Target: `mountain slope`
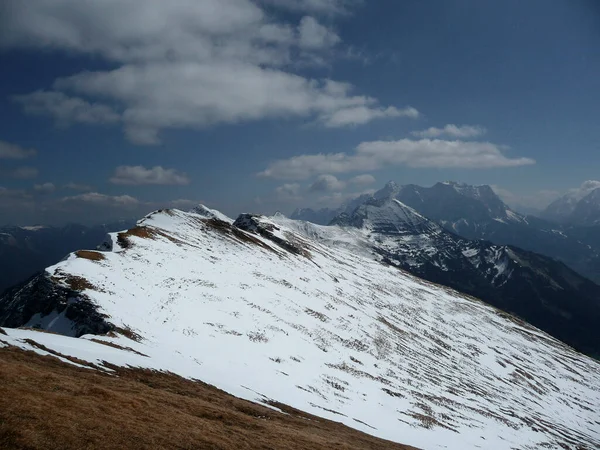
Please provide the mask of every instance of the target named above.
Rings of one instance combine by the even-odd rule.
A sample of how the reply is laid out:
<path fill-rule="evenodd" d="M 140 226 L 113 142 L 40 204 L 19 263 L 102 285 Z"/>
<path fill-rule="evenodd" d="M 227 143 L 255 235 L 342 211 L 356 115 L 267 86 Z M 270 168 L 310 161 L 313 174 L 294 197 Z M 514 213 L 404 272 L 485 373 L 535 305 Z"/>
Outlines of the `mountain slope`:
<path fill-rule="evenodd" d="M 579 201 L 575 206 L 572 213 L 568 217 L 567 221 L 571 224 L 582 226 L 587 226 L 600 225 L 600 188 L 593 191 Z"/>
<path fill-rule="evenodd" d="M 571 217 L 579 202 L 594 191 L 600 188 L 600 182 L 592 180 L 583 182 L 580 188 L 571 190 L 564 195 L 553 202 L 540 214 L 546 219 L 554 221 L 558 223 L 571 223 Z"/>
<path fill-rule="evenodd" d="M 507 448 L 570 447 L 593 448 L 600 445 L 599 421 L 595 413 L 600 402 L 600 365 L 546 334 L 479 301 L 413 277 L 389 265 L 382 265 L 373 255 L 370 241 L 357 228 L 321 227 L 295 221 L 295 229 L 277 223 L 288 219 L 242 215 L 235 221 L 171 210 L 150 214 L 128 233 L 112 234 L 112 252 L 74 255 L 47 269 L 45 279 L 64 288 L 67 306 L 84 302 L 96 308 L 97 317 L 110 325 L 112 333 L 94 338 L 114 346 L 110 347 L 94 342 L 89 334 L 78 339 L 27 330 L 6 329 L 0 343 L 57 355 L 67 361 L 107 368 L 112 364 L 159 369 L 202 380 L 241 397 L 266 403 L 276 401 L 334 420 L 376 436 L 424 448 Z M 44 329 L 79 327 L 80 318 L 63 314 L 65 306 L 54 298 L 44 306 L 53 316 L 51 323 L 37 318 Z M 27 304 L 28 294 L 44 276 L 20 287 L 20 301 Z M 14 307 L 15 295 L 0 300 L 0 305 Z M 421 226 L 416 215 L 412 225 Z"/>
<path fill-rule="evenodd" d="M 368 247 L 387 262 L 425 279 L 448 286 L 482 299 L 491 304 L 521 317 L 580 350 L 592 355 L 600 355 L 600 332 L 595 324 L 600 320 L 600 287 L 580 276 L 562 264 L 549 258 L 513 247 L 494 245 L 485 241 L 469 241 L 449 232 L 397 200 L 395 191 L 388 191 L 388 199 L 382 195 L 361 205 L 351 214 L 342 214 L 331 222 L 349 231 L 349 227 L 358 229 L 353 234 L 359 234 Z M 291 227 L 295 226 L 290 222 L 279 222 Z"/>

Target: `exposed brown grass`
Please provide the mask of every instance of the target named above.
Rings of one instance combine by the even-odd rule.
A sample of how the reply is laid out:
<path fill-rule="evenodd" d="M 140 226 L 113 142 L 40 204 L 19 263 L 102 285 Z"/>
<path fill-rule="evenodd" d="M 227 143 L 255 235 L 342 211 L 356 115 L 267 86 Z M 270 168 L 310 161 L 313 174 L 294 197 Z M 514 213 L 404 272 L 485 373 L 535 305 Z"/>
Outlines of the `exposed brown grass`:
<path fill-rule="evenodd" d="M 92 338 L 90 340 L 96 343 L 110 347 L 114 348 L 131 352 L 137 354 L 141 356 L 148 357 L 148 355 L 146 355 L 133 349 L 130 347 L 124 347 L 109 341 L 105 341 L 98 339 Z"/>
<path fill-rule="evenodd" d="M 255 237 L 248 233 L 247 233 L 232 225 L 219 219 L 213 218 L 209 219 L 198 219 L 201 223 L 231 238 L 242 242 L 256 245 L 274 253 L 277 253 L 274 249 Z"/>
<path fill-rule="evenodd" d="M 199 449 L 408 449 L 408 447 L 375 438 L 334 422 L 325 420 L 279 404 L 289 414 L 282 414 L 262 406 L 229 395 L 209 385 L 184 379 L 171 374 L 159 373 L 146 370 L 115 368 L 117 376 L 65 364 L 50 356 L 45 357 L 13 348 L 0 349 L 0 448 L 23 449 L 158 449 L 162 448 Z"/>
<path fill-rule="evenodd" d="M 118 233 L 117 240 L 121 247 L 126 248 L 130 248 L 132 244 L 128 237 L 133 236 L 149 239 L 153 239 L 156 235 L 153 230 L 147 227 L 137 226 L 124 232 Z"/>
<path fill-rule="evenodd" d="M 137 333 L 132 329 L 128 326 L 123 326 L 125 327 L 114 327 L 114 331 L 107 333 L 111 337 L 115 337 L 115 333 L 120 334 L 132 340 L 137 342 L 141 342 L 143 340 L 142 336 Z"/>
<path fill-rule="evenodd" d="M 137 226 L 133 228 L 124 232 L 118 233 L 117 238 L 118 242 L 122 248 L 129 248 L 133 245 L 129 238 L 133 236 L 146 239 L 156 239 L 159 235 L 169 240 L 174 243 L 178 244 L 182 244 L 183 242 L 159 230 L 144 226 Z"/>
<path fill-rule="evenodd" d="M 80 258 L 88 259 L 94 261 L 100 261 L 105 260 L 105 256 L 100 252 L 96 251 L 80 250 L 76 252 L 75 251 L 76 256 Z"/>
<path fill-rule="evenodd" d="M 77 291 L 82 291 L 87 289 L 94 290 L 95 286 L 90 283 L 87 279 L 77 276 L 69 275 L 63 280 L 72 290 Z"/>

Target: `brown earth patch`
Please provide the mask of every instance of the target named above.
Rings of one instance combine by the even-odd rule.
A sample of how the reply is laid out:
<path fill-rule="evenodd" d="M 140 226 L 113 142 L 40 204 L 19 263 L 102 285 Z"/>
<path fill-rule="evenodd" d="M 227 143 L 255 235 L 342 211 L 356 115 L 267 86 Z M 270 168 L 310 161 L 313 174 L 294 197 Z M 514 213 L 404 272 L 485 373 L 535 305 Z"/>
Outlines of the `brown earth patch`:
<path fill-rule="evenodd" d="M 109 332 L 107 335 L 111 337 L 116 337 L 115 333 L 121 334 L 122 335 L 132 340 L 137 342 L 141 342 L 143 340 L 142 336 L 137 333 L 132 329 L 128 326 L 123 326 L 125 327 L 114 327 L 113 331 Z"/>
<path fill-rule="evenodd" d="M 147 370 L 110 367 L 116 371 L 111 374 L 79 368 L 62 362 L 50 356 L 42 356 L 14 348 L 5 348 L 0 351 L 0 448 L 27 450 L 52 448 L 71 449 L 236 449 L 357 449 L 407 449 L 412 448 L 376 438 L 332 421 L 326 420 L 277 403 L 287 414 L 283 414 L 260 405 L 237 398 L 205 383 L 183 379 L 175 375 Z"/>
<path fill-rule="evenodd" d="M 75 291 L 82 291 L 88 289 L 93 290 L 97 288 L 93 285 L 86 279 L 78 276 L 68 275 L 63 280 L 69 287 Z"/>
<path fill-rule="evenodd" d="M 76 252 L 75 253 L 77 257 L 86 259 L 94 261 L 100 261 L 105 260 L 105 257 L 101 252 L 84 250 L 80 250 Z"/>
<path fill-rule="evenodd" d="M 210 219 L 197 219 L 203 224 L 231 238 L 242 242 L 256 245 L 277 254 L 277 252 L 271 247 L 267 245 L 259 239 L 228 223 L 219 219 L 212 218 Z"/>
<path fill-rule="evenodd" d="M 169 240 L 174 243 L 181 244 L 183 242 L 159 230 L 152 228 L 144 226 L 136 226 L 127 231 L 123 232 L 117 234 L 117 241 L 121 247 L 126 249 L 132 246 L 131 236 L 147 239 L 156 239 L 159 235 Z"/>

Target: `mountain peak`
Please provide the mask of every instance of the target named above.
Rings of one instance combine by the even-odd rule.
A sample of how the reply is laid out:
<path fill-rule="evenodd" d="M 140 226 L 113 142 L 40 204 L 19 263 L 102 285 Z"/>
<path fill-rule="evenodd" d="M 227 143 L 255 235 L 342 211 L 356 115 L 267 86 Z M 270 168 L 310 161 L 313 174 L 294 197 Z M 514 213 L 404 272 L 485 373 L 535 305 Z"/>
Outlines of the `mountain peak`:
<path fill-rule="evenodd" d="M 217 210 L 209 208 L 202 204 L 200 204 L 195 207 L 188 212 L 196 214 L 209 219 L 218 219 L 231 224 L 233 220 L 224 214 Z"/>
<path fill-rule="evenodd" d="M 579 188 L 569 190 L 568 192 L 548 205 L 541 215 L 543 218 L 559 222 L 571 222 L 572 220 L 571 216 L 573 215 L 580 201 L 581 201 L 594 191 L 600 188 L 600 181 L 592 180 L 584 181 Z"/>
<path fill-rule="evenodd" d="M 393 181 L 388 181 L 384 187 L 373 194 L 373 198 L 378 199 L 382 199 L 395 197 L 400 191 L 402 189 L 400 185 Z"/>
<path fill-rule="evenodd" d="M 342 214 L 333 220 L 332 224 L 355 227 L 370 230 L 376 233 L 398 235 L 419 235 L 427 232 L 439 232 L 439 227 L 428 219 L 424 217 L 412 208 L 391 196 L 389 197 L 374 198 L 358 206 L 351 214 Z"/>

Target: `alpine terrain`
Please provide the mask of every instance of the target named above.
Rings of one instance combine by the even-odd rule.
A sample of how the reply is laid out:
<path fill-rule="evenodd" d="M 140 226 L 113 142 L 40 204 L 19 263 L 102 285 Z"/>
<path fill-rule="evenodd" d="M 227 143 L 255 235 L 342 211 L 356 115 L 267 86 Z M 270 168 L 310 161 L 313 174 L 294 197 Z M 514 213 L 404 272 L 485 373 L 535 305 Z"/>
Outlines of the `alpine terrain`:
<path fill-rule="evenodd" d="M 551 203 L 541 214 L 544 218 L 560 223 L 588 226 L 595 225 L 600 225 L 600 188 L 598 182 L 590 180 L 583 183 L 579 189 L 574 189 Z"/>
<path fill-rule="evenodd" d="M 63 227 L 35 226 L 18 227 L 14 226 L 0 227 L 0 293 L 7 288 L 30 277 L 37 272 L 61 259 L 73 251 L 84 248 L 94 248 L 104 237 L 109 232 L 116 231 L 133 226 L 134 221 L 121 221 L 114 223 L 89 227 L 77 224 L 70 224 Z"/>
<path fill-rule="evenodd" d="M 484 185 L 476 186 L 454 182 L 437 183 L 429 188 L 412 184 L 400 185 L 390 181 L 385 187 L 372 195 L 363 195 L 343 205 L 339 208 L 314 211 L 309 208 L 296 210 L 291 217 L 298 220 L 305 220 L 320 224 L 329 224 L 334 218 L 343 213 L 349 214 L 360 204 L 370 200 L 385 197 L 393 197 L 449 231 L 468 239 L 486 240 L 498 245 L 510 245 L 551 257 L 564 263 L 585 277 L 600 284 L 600 224 L 594 227 L 588 225 L 600 209 L 600 202 L 588 201 L 582 201 L 577 211 L 577 217 L 586 218 L 574 222 L 570 225 L 560 224 L 533 216 L 525 216 L 514 211 L 499 198 L 490 186 Z M 581 239 L 582 234 L 593 239 Z M 571 201 L 571 196 L 567 196 L 565 201 Z M 318 220 L 327 218 L 327 221 Z"/>
<path fill-rule="evenodd" d="M 600 447 L 600 364 L 540 330 L 475 298 L 407 274 L 403 268 L 450 270 L 457 266 L 474 268 L 462 273 L 465 287 L 468 280 L 510 293 L 512 289 L 567 291 L 564 296 L 583 295 L 573 287 L 586 282 L 562 265 L 548 266 L 544 258 L 507 247 L 462 240 L 390 197 L 370 200 L 328 227 L 289 219 L 243 214 L 234 220 L 202 206 L 190 212 L 164 210 L 149 214 L 130 230 L 111 234 L 99 251 L 77 251 L 36 277 L 6 293 L 0 303 L 0 345 L 53 355 L 66 363 L 116 374 L 122 366 L 165 371 L 209 383 L 239 397 L 281 409 L 287 405 L 385 439 L 427 449 L 493 448 L 497 449 L 572 448 L 591 449 Z M 586 299 L 582 296 L 571 301 L 580 306 Z"/>

